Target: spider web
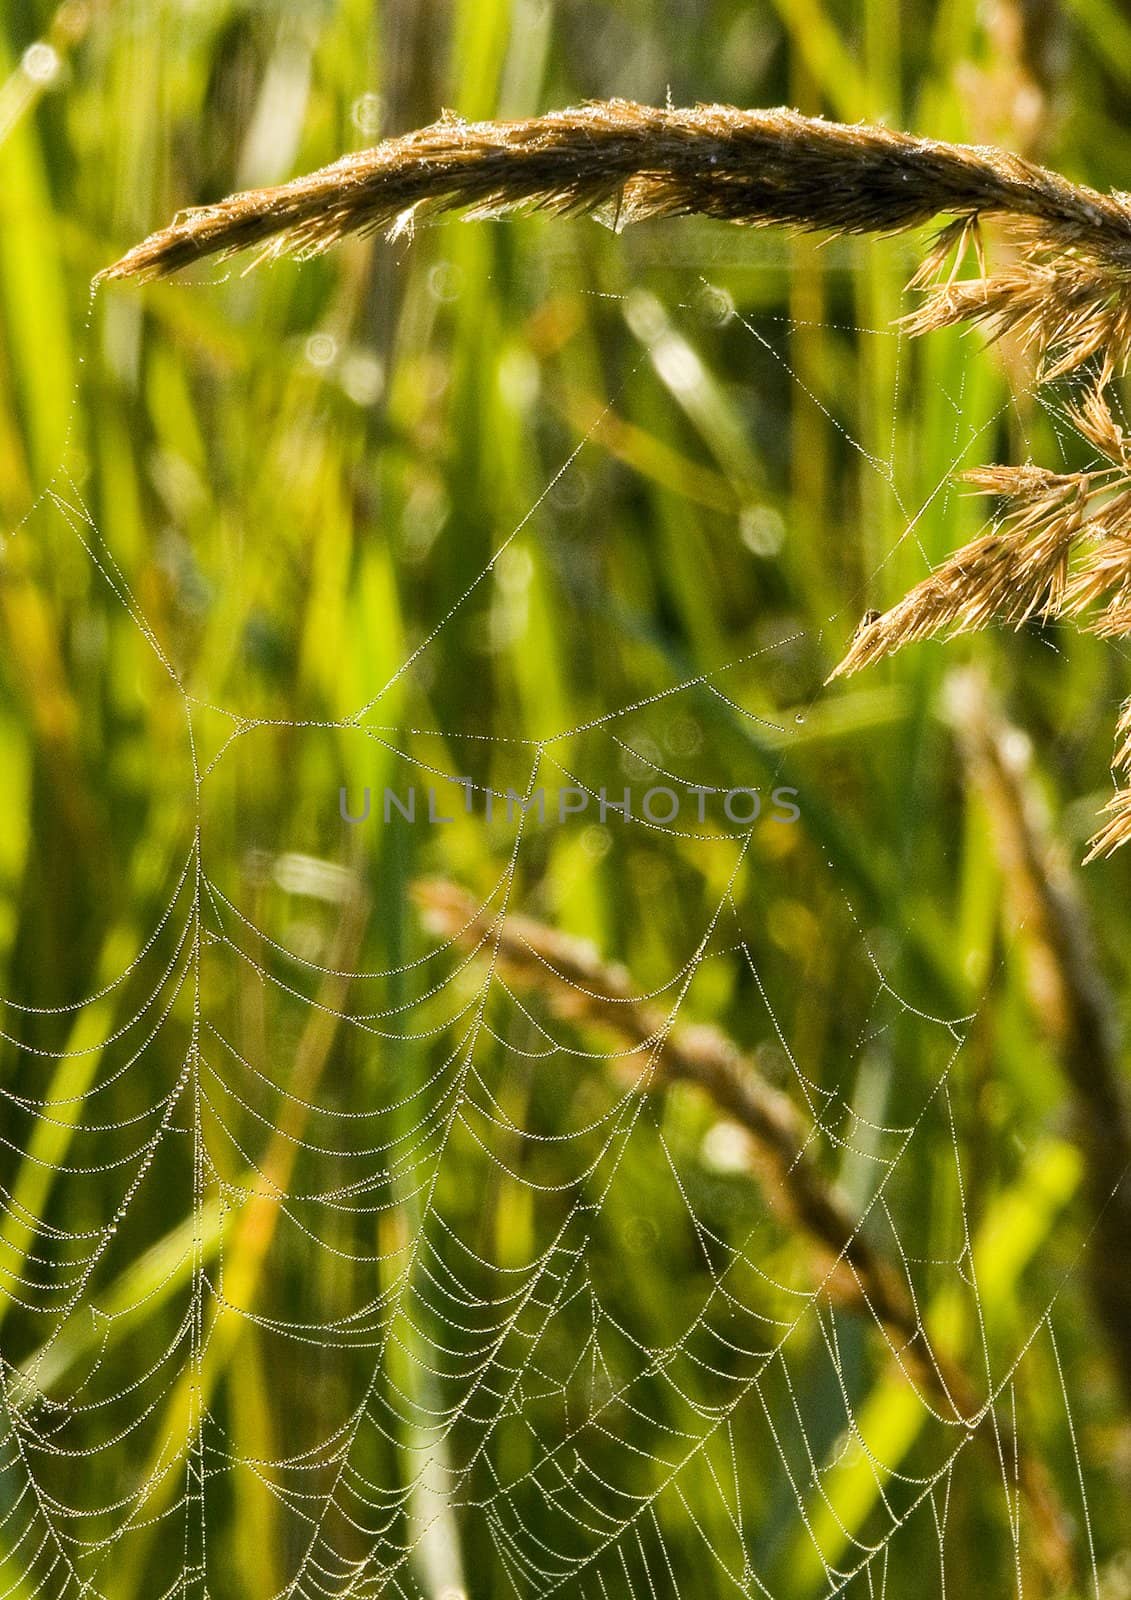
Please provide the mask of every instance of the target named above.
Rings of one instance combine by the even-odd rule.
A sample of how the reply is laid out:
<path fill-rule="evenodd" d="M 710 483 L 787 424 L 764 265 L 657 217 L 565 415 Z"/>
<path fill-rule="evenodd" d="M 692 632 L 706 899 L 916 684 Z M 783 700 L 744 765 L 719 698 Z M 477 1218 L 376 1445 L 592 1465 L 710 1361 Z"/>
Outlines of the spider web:
<path fill-rule="evenodd" d="M 450 608 L 338 719 L 264 717 L 191 690 L 73 480 L 63 467 L 28 518 L 68 537 L 145 641 L 183 714 L 183 764 L 169 773 L 162 839 L 129 888 L 155 910 L 145 934 L 113 939 L 98 989 L 45 1008 L 5 998 L 3 1037 L 20 1064 L 5 1087 L 0 1594 L 114 1596 L 156 1572 L 152 1594 L 304 1596 L 805 1595 L 975 1592 L 969 1549 L 948 1538 L 956 1514 L 980 1527 L 988 1593 L 1040 1591 L 1039 1548 L 1018 1458 L 1040 1409 L 1077 1468 L 1057 1489 L 1080 1526 L 1090 1588 L 1099 1594 L 1082 1464 L 1054 1329 L 1055 1285 L 1039 1315 L 1001 1308 L 1041 1238 L 1024 1220 L 1065 1202 L 1076 1178 L 1070 1149 L 1052 1137 L 1027 1151 L 1001 1201 L 975 1218 L 955 1094 L 979 1017 L 889 975 L 894 960 L 837 861 L 809 850 L 821 920 L 782 894 L 822 780 L 806 720 L 815 710 L 760 691 L 769 674 L 789 685 L 804 630 L 707 669 L 672 672 L 663 691 L 618 692 L 582 720 L 522 738 L 469 726 L 418 727 L 386 710 L 490 591 L 502 613 L 525 591 L 524 542 L 599 451 L 607 411 L 595 420 Z M 707 1095 L 663 1077 L 668 1041 L 739 988 L 749 998 L 749 1058 L 802 1114 L 805 1155 L 851 1198 L 857 1229 L 894 1268 L 914 1307 L 920 1365 L 873 1307 L 840 1303 L 839 1269 L 770 1207 L 746 1131 Z M 697 880 L 633 1001 L 661 1018 L 651 1037 L 628 1041 L 588 1015 L 586 990 L 540 953 L 523 981 L 500 955 L 501 918 L 545 909 L 536 886 L 550 826 L 570 835 L 574 874 L 608 869 L 639 835 L 659 841 Z M 428 827 L 480 888 L 463 931 L 420 933 L 407 876 L 368 881 L 366 830 L 400 826 L 411 789 L 452 820 Z M 793 984 L 799 949 L 814 938 L 842 952 L 846 995 L 869 998 L 838 1021 L 843 1047 L 837 1080 L 815 1070 Z M 668 396 L 693 402 L 703 368 L 675 306 L 635 293 L 623 308 Z M 892 454 L 877 457 L 825 412 L 903 531 L 880 564 L 899 559 L 973 447 L 957 393 L 953 458 L 925 503 L 906 500 Z M 274 838 L 257 810 L 257 777 L 318 745 L 328 779 L 297 836 Z M 734 310 L 726 293 L 689 271 L 688 306 L 713 296 L 729 329 L 822 408 L 782 355 L 780 318 Z M 945 1401 L 946 1374 L 958 1350 L 999 1430 L 997 1446 Z M 800 820 L 733 821 L 725 796 L 778 785 L 799 798 Z M 261 1579 L 235 1573 L 232 1531 L 265 1528 Z M 636 797 L 651 784 L 689 798 L 671 822 L 640 815 Z M 846 638 L 868 596 L 853 592 L 828 627 Z M 360 809 L 359 776 L 373 775 L 370 817 L 346 824 L 337 805 Z M 926 1182 L 947 1194 L 945 1238 L 921 1198 Z M 234 813 L 245 817 L 236 854 L 222 843 Z M 606 596 L 612 630 L 640 625 Z M 263 1456 L 239 1448 L 250 1430 L 274 1444 Z M 913 1050 L 918 1070 L 895 1089 L 901 1056 Z M 585 811 L 553 814 L 563 791 Z"/>

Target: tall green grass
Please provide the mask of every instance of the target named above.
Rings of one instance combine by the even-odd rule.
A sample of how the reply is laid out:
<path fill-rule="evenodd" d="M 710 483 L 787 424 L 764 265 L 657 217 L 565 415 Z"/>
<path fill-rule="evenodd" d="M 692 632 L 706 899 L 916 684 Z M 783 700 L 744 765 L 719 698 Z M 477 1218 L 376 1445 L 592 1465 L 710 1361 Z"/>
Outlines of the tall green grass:
<path fill-rule="evenodd" d="M 401 1154 L 457 1038 L 406 889 L 417 874 L 438 871 L 487 895 L 509 863 L 515 828 L 474 815 L 443 828 L 341 827 L 337 794 L 464 775 L 500 791 L 583 782 L 617 792 L 658 766 L 707 784 L 797 787 L 802 823 L 706 844 L 609 824 L 527 831 L 511 904 L 593 941 L 647 989 L 671 983 L 729 888 L 733 902 L 683 1002 L 687 1019 L 717 1021 L 797 1094 L 783 1039 L 817 1103 L 854 1106 L 882 1164 L 896 1129 L 922 1119 L 884 1190 L 928 1324 L 955 1353 L 980 1352 L 953 1264 L 970 1229 L 990 1366 L 999 1375 L 1051 1298 L 1099 1561 L 1125 1560 L 1128 1426 L 1080 1269 L 1092 1222 L 1077 1196 L 1057 1062 L 1026 997 L 1023 937 L 1003 913 L 1002 866 L 941 711 L 942 677 L 959 656 L 986 663 L 1036 750 L 1036 771 L 1068 853 L 1078 858 L 1108 784 L 1110 724 L 1127 676 L 1119 653 L 1055 629 L 914 650 L 846 686 L 821 687 L 864 609 L 889 602 L 972 533 L 979 512 L 945 480 L 982 459 L 1058 459 L 1056 428 L 1005 352 L 948 332 L 912 349 L 891 331 L 912 255 L 898 240 L 817 246 L 688 222 L 611 234 L 585 221 L 444 222 L 399 245 L 357 240 L 317 262 L 88 295 L 92 273 L 179 207 L 315 164 L 451 106 L 468 117 L 527 113 L 594 95 L 780 103 L 981 139 L 993 86 L 996 138 L 1028 137 L 1034 95 L 1041 156 L 1094 183 L 1123 182 L 1131 159 L 1119 17 L 1103 0 L 1071 0 L 1043 42 L 963 4 L 595 6 L 578 0 L 470 0 L 411 24 L 404 5 L 129 4 L 61 11 L 30 1 L 0 30 L 0 515 L 6 535 L 0 585 L 0 992 L 38 1008 L 66 1006 L 129 976 L 66 1018 L 4 1009 L 4 1027 L 45 1054 L 0 1046 L 0 1082 L 10 1095 L 0 1150 L 0 1335 L 14 1408 L 79 1392 L 129 1385 L 178 1336 L 194 1274 L 215 1274 L 259 1316 L 331 1316 L 357 1298 L 357 1272 L 396 1308 L 373 1392 L 389 1427 L 358 1444 L 359 1471 L 405 1494 L 430 1449 L 405 1412 L 452 1403 L 413 1239 L 427 1203 L 468 1243 L 482 1301 L 510 1293 L 512 1274 L 563 1227 L 611 1324 L 600 1381 L 614 1391 L 637 1364 L 632 1344 L 674 1349 L 714 1282 L 688 1212 L 751 1259 L 737 1286 L 771 1326 L 789 1321 L 809 1278 L 749 1177 L 711 1164 L 711 1108 L 676 1090 L 642 1116 L 599 1209 L 606 1166 L 595 1169 L 580 1229 L 557 1136 L 615 1114 L 623 1086 L 600 1062 L 537 1063 L 545 1016 L 496 1003 L 476 1061 L 502 1117 L 543 1136 L 535 1156 L 498 1138 L 513 1169 L 485 1161 L 471 1125 L 452 1116 L 444 1159 L 392 1174 L 379 1219 L 340 1217 L 318 1250 L 237 1195 L 271 1150 L 290 1149 L 285 1186 L 348 1184 L 349 1160 L 320 1169 L 315 1123 L 289 1132 L 278 1095 L 198 1112 L 226 1190 L 195 1178 L 186 1145 L 134 1208 L 62 1330 L 26 1304 L 67 1253 L 55 1233 L 101 1227 L 122 1195 L 118 1169 L 86 1172 L 82 1124 L 113 1123 L 106 1149 L 123 1158 L 195 1044 L 190 984 L 137 1067 L 91 1102 L 79 1098 L 130 1053 L 108 1037 L 140 1008 L 175 952 L 179 915 L 147 946 L 194 842 L 186 706 L 94 563 L 110 553 L 187 686 L 203 799 L 203 861 L 223 894 L 268 937 L 312 964 L 289 995 L 207 942 L 200 953 L 203 1014 L 268 1078 L 325 1048 L 315 1093 L 339 1110 L 395 1100 Z M 734 1560 L 740 1541 L 783 1597 L 820 1592 L 806 1516 L 827 1556 L 884 1532 L 883 1488 L 850 1450 L 818 1497 L 787 1482 L 767 1418 L 791 1417 L 786 1457 L 826 1463 L 843 1444 L 844 1407 L 815 1318 L 790 1336 L 791 1393 L 778 1368 L 690 1465 L 656 1511 L 682 1593 L 730 1593 L 701 1540 Z M 263 1327 L 221 1316 L 199 1370 L 169 1368 L 142 1426 L 102 1457 L 94 1496 L 88 1458 L 48 1462 L 55 1494 L 109 1501 L 152 1479 L 138 1525 L 97 1579 L 114 1599 L 161 1593 L 184 1559 L 177 1452 L 205 1403 L 244 1463 L 284 1457 L 355 1404 L 373 1360 L 280 1351 Z M 266 1471 L 247 1466 L 209 1487 L 210 1593 L 268 1596 L 288 1580 L 303 1544 Z M 271 868 L 287 852 L 360 872 L 370 906 L 351 966 L 400 974 L 349 990 L 356 1012 L 409 1008 L 407 1040 L 351 1032 L 312 1041 L 342 910 L 325 867 L 311 894 Z M 519 1478 L 565 1427 L 554 1381 L 580 1406 L 590 1300 L 579 1295 L 545 1347 L 549 1385 L 506 1413 L 468 1492 Z M 896 1473 L 933 1471 L 939 1442 L 865 1330 L 828 1310 L 851 1405 Z M 956 1479 L 945 1544 L 964 1594 L 1003 1594 L 1013 1562 L 999 1480 L 985 1464 Z M 1016 1375 L 1025 1437 L 1077 1509 L 1077 1461 L 1048 1343 L 1038 1339 Z M 444 1549 L 410 1569 L 429 1593 L 457 1570 L 475 1597 L 511 1592 L 482 1517 L 438 1505 Z M 1124 858 L 1081 875 L 1108 980 L 1125 993 L 1131 920 Z M 939 1558 L 934 1522 L 923 1512 L 892 1541 L 886 1592 L 909 1593 Z M 713 1390 L 693 1362 L 644 1385 L 652 1412 L 680 1431 Z M 608 1439 L 593 1446 L 592 1471 L 648 1497 L 662 1473 Z M 825 1144 L 821 1160 L 866 1206 L 882 1167 Z M 19 63 L 36 39 L 53 39 L 59 73 L 41 93 Z M 960 1204 L 951 1129 L 935 1088 L 946 1074 L 966 1185 Z M 36 1591 L 0 1530 L 8 1593 Z M 521 1505 L 539 1538 L 560 1537 L 552 1505 Z M 281 722 L 335 723 L 370 704 L 358 727 L 300 730 Z M 961 1053 L 941 1021 L 976 1015 Z M 247 932 L 248 953 L 283 973 L 269 943 Z M 451 991 L 474 1006 L 483 975 L 473 971 Z M 469 1423 L 443 1444 L 456 1460 L 474 1435 Z M 451 611 L 413 671 L 399 669 Z M 739 1464 L 740 1510 L 720 1490 Z M 505 1353 L 528 1351 L 533 1312 Z M 277 150 L 287 172 L 252 172 Z"/>

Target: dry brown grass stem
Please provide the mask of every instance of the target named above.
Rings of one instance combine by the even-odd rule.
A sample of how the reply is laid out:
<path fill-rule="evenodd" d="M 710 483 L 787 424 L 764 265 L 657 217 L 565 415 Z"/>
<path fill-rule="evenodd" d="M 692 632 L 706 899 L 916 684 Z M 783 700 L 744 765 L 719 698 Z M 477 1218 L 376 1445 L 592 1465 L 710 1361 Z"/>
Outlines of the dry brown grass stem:
<path fill-rule="evenodd" d="M 1053 1044 L 1071 1096 L 1075 1137 L 1083 1154 L 1089 1216 L 1096 1219 L 1087 1257 L 1093 1293 L 1125 1393 L 1131 1402 L 1131 1113 L 1122 1082 L 1115 1003 L 1103 980 L 1084 908 L 1069 868 L 1057 850 L 1029 770 L 1027 743 L 998 715 L 981 676 L 969 670 L 953 676 L 948 684 L 949 713 L 968 778 L 985 803 L 1009 900 L 1012 921 L 1027 953 L 1029 991 L 1042 1027 Z"/>
<path fill-rule="evenodd" d="M 1032 466 L 979 468 L 967 480 L 1004 500 L 1003 514 L 990 532 L 960 550 L 888 612 L 860 627 L 833 677 L 869 665 L 905 644 L 938 634 L 971 631 L 998 620 L 1017 627 L 1034 618 L 1075 617 L 1104 602 L 1084 625 L 1105 636 L 1131 632 L 1131 459 L 1102 391 L 1131 356 L 1131 198 L 1089 189 L 1006 151 L 919 138 L 877 125 L 833 123 L 785 109 L 747 111 L 717 104 L 675 110 L 613 99 L 523 120 L 468 123 L 453 115 L 279 186 L 248 191 L 184 212 L 101 274 L 101 278 L 159 278 L 201 259 L 256 248 L 265 256 L 316 254 L 351 234 L 409 232 L 417 220 L 461 208 L 480 218 L 522 208 L 598 215 L 616 227 L 653 217 L 700 215 L 741 224 L 843 233 L 894 232 L 950 216 L 911 282 L 924 298 L 904 324 L 916 334 L 959 323 L 985 325 L 994 336 L 1012 332 L 1034 354 L 1043 376 L 1054 377 L 1089 364 L 1094 387 L 1071 415 L 1079 430 L 1110 462 L 1096 473 L 1057 474 Z M 1004 217 L 1013 230 L 1014 254 L 996 271 L 986 268 L 980 229 L 983 217 Z M 1117 793 L 1093 853 L 1104 853 L 1131 838 L 1130 791 Z M 959 276 L 972 251 L 977 275 Z"/>
<path fill-rule="evenodd" d="M 498 916 L 459 886 L 446 880 L 421 880 L 412 889 L 426 927 L 438 937 L 484 953 L 508 981 L 537 992 L 553 1014 L 570 1023 L 608 1031 L 649 1057 L 650 1071 L 635 1080 L 641 1092 L 660 1092 L 678 1082 L 693 1085 L 746 1134 L 750 1170 L 773 1212 L 809 1246 L 821 1291 L 882 1328 L 905 1378 L 925 1391 L 941 1414 L 980 1438 L 997 1461 L 1017 1462 L 1018 1485 L 1028 1504 L 1046 1583 L 1053 1594 L 1069 1591 L 1076 1563 L 1065 1518 L 1042 1463 L 1027 1450 L 1008 1422 L 983 1400 L 959 1360 L 931 1346 L 904 1278 L 865 1235 L 852 1206 L 814 1160 L 811 1132 L 789 1097 L 765 1081 L 753 1060 L 717 1027 L 674 1025 L 663 1008 L 641 997 L 624 968 L 603 962 L 593 947 L 526 916 Z"/>
<path fill-rule="evenodd" d="M 1103 351 L 1126 353 L 1131 336 L 1126 289 L 1131 279 L 1131 204 L 1121 195 L 1096 192 L 1005 151 L 917 137 L 878 125 L 838 124 L 784 109 L 743 110 L 721 104 L 669 110 L 617 99 L 520 120 L 469 123 L 450 113 L 426 128 L 393 138 L 283 185 L 247 191 L 185 212 L 123 256 L 100 276 L 158 278 L 206 257 L 260 247 L 266 255 L 311 255 L 349 235 L 382 230 L 397 235 L 429 215 L 465 208 L 473 216 L 492 216 L 518 208 L 598 214 L 617 227 L 649 218 L 699 215 L 740 224 L 845 233 L 896 232 L 945 216 L 954 217 L 915 282 L 923 288 L 953 250 L 961 255 L 983 216 L 1011 217 L 1018 223 L 1021 253 L 1005 271 L 957 282 L 953 271 L 933 287 L 910 323 L 918 331 L 960 320 L 987 322 L 996 333 L 1013 327 L 1060 371 Z"/>

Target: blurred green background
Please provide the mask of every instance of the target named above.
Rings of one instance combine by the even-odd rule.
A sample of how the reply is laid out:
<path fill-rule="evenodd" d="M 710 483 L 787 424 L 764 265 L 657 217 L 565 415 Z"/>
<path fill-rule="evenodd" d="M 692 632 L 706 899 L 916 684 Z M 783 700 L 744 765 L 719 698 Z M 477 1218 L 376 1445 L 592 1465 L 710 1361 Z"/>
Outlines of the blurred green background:
<path fill-rule="evenodd" d="M 822 687 L 866 608 L 887 606 L 979 527 L 985 509 L 948 482 L 965 465 L 1080 455 L 1016 350 L 948 332 L 913 347 L 893 330 L 922 239 L 818 243 L 688 221 L 610 232 L 583 218 L 425 225 L 411 241 L 356 240 L 311 263 L 210 265 L 171 283 L 90 291 L 93 274 L 180 208 L 291 176 L 439 115 L 522 116 L 599 96 L 778 105 L 1011 147 L 1102 188 L 1128 181 L 1131 26 L 1112 0 L 589 3 L 585 0 L 20 1 L 0 24 L 0 991 L 0 1262 L 4 1408 L 0 1540 L 5 1595 L 751 1595 L 831 1592 L 818 1549 L 857 1594 L 1042 1592 L 1024 1509 L 1016 1558 L 1007 1467 L 961 1439 L 900 1381 L 877 1328 L 817 1297 L 807 1248 L 772 1216 L 718 1109 L 685 1088 L 640 1101 L 611 1041 L 506 988 L 422 928 L 408 886 L 435 874 L 588 941 L 687 1020 L 720 1025 L 815 1126 L 813 1152 L 908 1278 L 938 1343 L 994 1385 L 1069 1513 L 1087 1594 L 1131 1595 L 1131 1427 L 1088 1282 L 1097 1216 L 1078 1169 L 1062 1046 L 1041 1007 L 996 830 L 947 720 L 947 673 L 974 661 L 1031 751 L 1027 776 L 1094 928 L 1096 973 L 1125 1014 L 1131 947 L 1131 853 L 1076 871 L 1108 789 L 1113 727 L 1128 680 L 1123 648 L 1053 627 L 917 648 L 853 681 Z M 483 815 L 486 791 L 664 784 L 797 788 L 800 822 L 663 831 L 586 813 L 558 827 Z M 382 821 L 379 795 L 470 777 L 476 804 L 443 827 Z M 342 823 L 340 788 L 375 796 L 368 823 Z"/>

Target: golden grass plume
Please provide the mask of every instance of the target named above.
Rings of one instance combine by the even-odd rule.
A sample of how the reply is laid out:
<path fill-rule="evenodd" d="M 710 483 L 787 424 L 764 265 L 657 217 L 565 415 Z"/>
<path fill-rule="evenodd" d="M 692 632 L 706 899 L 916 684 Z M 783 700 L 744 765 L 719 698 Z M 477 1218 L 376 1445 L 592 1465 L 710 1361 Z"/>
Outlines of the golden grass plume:
<path fill-rule="evenodd" d="M 660 109 L 616 98 L 519 120 L 467 122 L 454 114 L 278 186 L 247 191 L 183 212 L 99 275 L 103 279 L 164 277 L 197 261 L 257 248 L 262 256 L 311 256 L 356 233 L 407 234 L 419 219 L 461 209 L 477 218 L 523 209 L 598 216 L 617 228 L 650 218 L 698 215 L 743 225 L 846 234 L 893 233 L 948 217 L 909 286 L 924 297 L 903 323 L 914 334 L 962 323 L 1017 337 L 1047 380 L 1089 365 L 1093 388 L 1069 415 L 1107 463 L 1094 471 L 1061 475 L 1034 465 L 984 467 L 964 476 L 977 491 L 998 497 L 1002 508 L 989 531 L 953 555 L 890 610 L 861 624 L 833 677 L 856 670 L 922 638 L 1063 615 L 1104 636 L 1131 633 L 1131 460 L 1103 391 L 1131 357 L 1131 195 L 1098 192 L 1004 150 L 922 138 L 875 124 L 841 124 L 783 109 L 744 110 L 722 104 Z M 1106 853 L 1131 837 L 1130 788 L 1117 794 L 1092 853 Z M 982 218 L 1003 218 L 1013 249 L 1001 266 L 987 270 L 981 235 Z M 1122 726 L 1121 764 L 1131 770 L 1131 726 Z M 960 275 L 972 250 L 976 275 Z"/>
<path fill-rule="evenodd" d="M 524 208 L 563 213 L 596 213 L 617 227 L 649 218 L 700 215 L 739 224 L 855 234 L 899 232 L 942 216 L 954 218 L 914 283 L 928 293 L 909 323 L 918 332 L 957 321 L 985 322 L 996 332 L 1014 328 L 1060 371 L 1077 366 L 1101 349 L 1123 359 L 1131 348 L 1131 322 L 1125 290 L 1131 279 L 1131 204 L 1123 194 L 1102 194 L 1005 151 L 922 138 L 875 124 L 841 124 L 783 109 L 744 110 L 722 104 L 662 109 L 616 98 L 516 121 L 466 122 L 454 114 L 276 187 L 249 190 L 183 213 L 100 274 L 103 278 L 162 277 L 203 258 L 259 247 L 265 255 L 311 256 L 351 234 L 385 231 L 396 235 L 427 216 L 463 208 L 479 218 Z M 1013 218 L 1022 249 L 1008 268 L 970 280 L 929 282 L 950 247 L 973 239 L 980 217 Z"/>
<path fill-rule="evenodd" d="M 1109 638 L 1131 633 L 1131 445 L 1114 417 L 1102 388 L 1096 385 L 1066 411 L 1071 423 L 1105 461 L 1091 470 L 1060 474 L 1032 464 L 986 466 L 963 473 L 964 482 L 999 501 L 1001 508 L 990 530 L 957 551 L 886 612 L 868 615 L 831 677 L 850 674 L 924 638 L 975 631 L 997 622 L 1019 628 L 1029 621 L 1065 618 L 1098 635 Z M 1108 854 L 1131 838 L 1131 788 L 1119 790 L 1107 809 L 1107 819 L 1092 843 L 1088 859 Z M 1131 775 L 1131 705 L 1127 706 L 1116 731 L 1123 737 L 1114 762 Z"/>

